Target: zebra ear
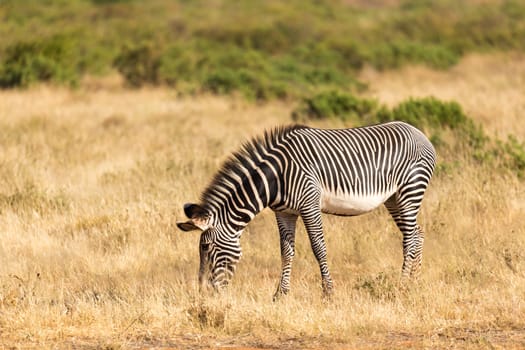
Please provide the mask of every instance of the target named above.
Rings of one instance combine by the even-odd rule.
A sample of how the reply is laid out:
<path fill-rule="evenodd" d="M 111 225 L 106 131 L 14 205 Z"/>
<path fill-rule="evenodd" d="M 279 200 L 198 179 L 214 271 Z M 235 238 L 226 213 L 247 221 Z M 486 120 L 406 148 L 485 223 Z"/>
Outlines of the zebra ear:
<path fill-rule="evenodd" d="M 209 228 L 209 223 L 208 225 L 210 215 L 205 209 L 200 206 L 192 203 L 184 204 L 184 211 L 186 215 L 190 220 L 184 222 L 180 222 L 176 224 L 180 229 L 184 231 L 199 230 L 203 231 Z"/>
<path fill-rule="evenodd" d="M 190 203 L 186 203 L 183 208 L 185 213 L 188 218 L 193 219 L 197 217 L 204 217 L 208 216 L 206 210 L 200 206 L 196 204 Z"/>
<path fill-rule="evenodd" d="M 199 230 L 203 231 L 209 228 L 209 226 L 206 219 L 198 218 L 194 219 L 196 220 L 189 220 L 185 222 L 177 222 L 177 227 L 183 231 L 188 231 Z"/>
<path fill-rule="evenodd" d="M 183 231 L 188 231 L 199 230 L 199 226 L 198 228 L 190 219 L 190 221 L 184 222 L 177 222 L 177 227 Z"/>

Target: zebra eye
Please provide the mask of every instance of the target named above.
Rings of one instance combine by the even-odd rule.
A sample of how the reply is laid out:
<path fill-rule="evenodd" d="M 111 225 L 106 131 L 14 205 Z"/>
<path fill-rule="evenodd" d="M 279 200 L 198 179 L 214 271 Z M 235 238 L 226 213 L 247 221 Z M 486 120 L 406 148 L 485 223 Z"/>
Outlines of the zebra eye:
<path fill-rule="evenodd" d="M 202 251 L 207 252 L 210 250 L 210 243 L 202 243 L 201 246 Z"/>

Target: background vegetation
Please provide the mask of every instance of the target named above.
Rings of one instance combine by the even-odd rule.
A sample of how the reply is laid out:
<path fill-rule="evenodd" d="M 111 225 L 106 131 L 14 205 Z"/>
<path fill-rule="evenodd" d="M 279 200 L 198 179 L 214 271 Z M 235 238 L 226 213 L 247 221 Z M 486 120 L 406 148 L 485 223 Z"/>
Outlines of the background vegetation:
<path fill-rule="evenodd" d="M 420 63 L 436 68 L 447 68 L 455 64 L 465 53 L 498 50 L 523 50 L 525 46 L 525 3 L 516 0 L 492 1 L 425 1 L 411 0 L 375 2 L 330 0 L 324 1 L 201 1 L 71 0 L 24 1 L 4 0 L 0 3 L 0 87 L 26 86 L 36 81 L 49 81 L 75 85 L 84 74 L 106 74 L 116 69 L 123 75 L 130 86 L 149 84 L 166 84 L 186 92 L 206 91 L 223 94 L 237 91 L 252 99 L 265 99 L 301 96 L 325 88 L 358 89 L 364 87 L 357 80 L 357 73 L 365 64 L 380 69 L 396 68 L 408 64 Z"/>

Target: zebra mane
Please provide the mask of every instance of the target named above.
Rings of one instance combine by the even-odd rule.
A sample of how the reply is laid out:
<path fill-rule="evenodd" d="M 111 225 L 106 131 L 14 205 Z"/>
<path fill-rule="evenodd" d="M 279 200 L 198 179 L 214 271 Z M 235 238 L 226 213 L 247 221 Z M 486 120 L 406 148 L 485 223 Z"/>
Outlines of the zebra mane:
<path fill-rule="evenodd" d="M 242 173 L 242 169 L 249 167 L 249 169 L 254 168 L 248 165 L 247 160 L 251 160 L 256 164 L 260 162 L 256 159 L 265 153 L 260 151 L 267 151 L 275 145 L 277 141 L 281 140 L 295 130 L 306 128 L 302 125 L 294 124 L 296 125 L 280 126 L 270 130 L 265 130 L 264 134 L 254 137 L 243 144 L 241 148 L 228 157 L 228 159 L 224 162 L 207 187 L 203 192 L 201 196 L 201 200 L 202 206 L 206 209 L 211 209 L 211 204 L 216 201 L 216 193 L 221 186 L 226 183 L 226 177 L 234 173 Z"/>

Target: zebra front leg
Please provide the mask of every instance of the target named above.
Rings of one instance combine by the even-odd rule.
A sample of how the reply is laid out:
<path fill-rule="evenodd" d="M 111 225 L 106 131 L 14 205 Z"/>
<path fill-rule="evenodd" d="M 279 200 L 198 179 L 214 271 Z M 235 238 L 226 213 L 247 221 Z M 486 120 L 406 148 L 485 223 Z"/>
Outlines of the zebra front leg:
<path fill-rule="evenodd" d="M 333 289 L 333 283 L 330 274 L 327 261 L 327 254 L 326 245 L 323 234 L 321 214 L 320 209 L 313 206 L 306 211 L 301 213 L 302 218 L 309 237 L 313 252 L 319 264 L 322 281 L 322 289 L 325 297 L 330 297 Z"/>
<path fill-rule="evenodd" d="M 283 295 L 286 295 L 290 289 L 290 279 L 292 264 L 295 252 L 295 232 L 298 215 L 277 212 L 275 213 L 279 230 L 280 238 L 281 262 L 281 277 L 276 291 L 273 297 L 274 302 Z"/>

